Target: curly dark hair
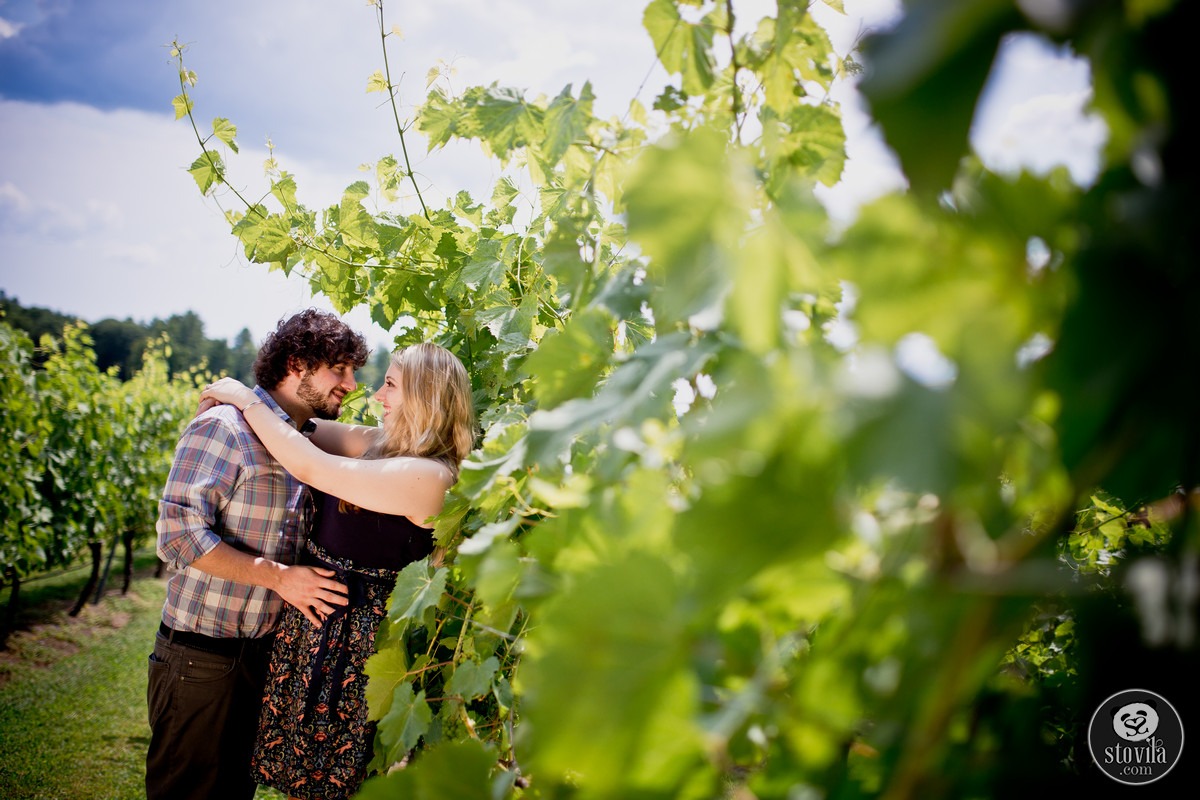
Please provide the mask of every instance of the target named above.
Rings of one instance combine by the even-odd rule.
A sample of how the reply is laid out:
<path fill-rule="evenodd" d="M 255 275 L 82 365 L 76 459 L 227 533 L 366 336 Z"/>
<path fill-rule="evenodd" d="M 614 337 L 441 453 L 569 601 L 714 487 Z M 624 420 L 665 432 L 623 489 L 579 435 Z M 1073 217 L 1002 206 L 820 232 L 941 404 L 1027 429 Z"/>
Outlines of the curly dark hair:
<path fill-rule="evenodd" d="M 260 348 L 253 368 L 256 382 L 266 390 L 276 389 L 292 369 L 303 371 L 340 364 L 351 364 L 356 370 L 366 363 L 369 352 L 364 337 L 352 330 L 335 315 L 315 309 L 308 309 L 279 322 L 275 330 L 267 336 Z"/>

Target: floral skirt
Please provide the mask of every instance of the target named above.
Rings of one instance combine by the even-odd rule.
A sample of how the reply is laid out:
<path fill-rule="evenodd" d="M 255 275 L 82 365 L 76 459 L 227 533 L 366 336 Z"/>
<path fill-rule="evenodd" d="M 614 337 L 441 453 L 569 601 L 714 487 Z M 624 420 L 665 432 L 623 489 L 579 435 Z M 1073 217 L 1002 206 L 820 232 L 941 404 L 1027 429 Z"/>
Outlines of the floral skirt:
<path fill-rule="evenodd" d="M 318 630 L 293 606 L 285 606 L 272 653 L 252 765 L 256 781 L 298 798 L 347 798 L 357 791 L 367 776 L 376 724 L 367 720 L 365 660 L 374 652 L 375 637 L 398 573 L 387 569 L 354 569 L 350 561 L 333 557 L 311 541 L 307 546 L 311 558 L 305 561 L 338 570 L 337 579 L 349 586 L 349 605 L 331 615 Z"/>

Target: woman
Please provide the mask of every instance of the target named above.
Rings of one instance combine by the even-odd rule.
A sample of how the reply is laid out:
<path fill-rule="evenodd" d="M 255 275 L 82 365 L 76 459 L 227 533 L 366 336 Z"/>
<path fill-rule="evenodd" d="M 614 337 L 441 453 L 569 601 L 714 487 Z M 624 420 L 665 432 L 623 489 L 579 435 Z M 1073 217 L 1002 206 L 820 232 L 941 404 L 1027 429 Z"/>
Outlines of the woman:
<path fill-rule="evenodd" d="M 341 798 L 353 795 L 365 778 L 376 724 L 366 719 L 364 662 L 374 650 L 374 638 L 399 570 L 434 550 L 428 519 L 441 511 L 446 491 L 457 479 L 459 465 L 473 447 L 473 419 L 469 378 L 459 359 L 445 349 L 427 342 L 395 352 L 376 398 L 383 404 L 383 427 L 377 428 L 319 421 L 310 441 L 267 408 L 251 389 L 228 377 L 205 389 L 201 399 L 236 405 L 266 448 L 289 472 L 312 489 L 315 517 L 304 563 L 331 568 L 348 588 L 349 605 L 335 609 L 318 626 L 287 605 L 276 637 L 253 762 L 257 780 L 297 798 Z"/>

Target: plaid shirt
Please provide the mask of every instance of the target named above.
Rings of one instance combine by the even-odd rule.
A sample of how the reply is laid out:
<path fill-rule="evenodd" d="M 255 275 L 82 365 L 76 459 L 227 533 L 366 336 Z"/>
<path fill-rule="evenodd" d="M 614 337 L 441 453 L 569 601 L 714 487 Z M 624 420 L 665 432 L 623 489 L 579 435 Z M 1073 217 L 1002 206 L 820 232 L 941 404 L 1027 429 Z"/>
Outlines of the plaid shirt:
<path fill-rule="evenodd" d="M 295 563 L 303 532 L 301 506 L 304 488 L 268 453 L 234 405 L 219 405 L 193 420 L 180 438 L 163 494 L 157 524 L 157 554 L 177 572 L 169 579 L 162 619 L 170 628 L 224 638 L 265 636 L 274 629 L 284 602 L 273 591 L 216 577 L 189 565 L 223 541 L 240 550 L 286 564 Z M 285 421 L 292 421 L 265 391 L 256 387 L 255 392 Z"/>

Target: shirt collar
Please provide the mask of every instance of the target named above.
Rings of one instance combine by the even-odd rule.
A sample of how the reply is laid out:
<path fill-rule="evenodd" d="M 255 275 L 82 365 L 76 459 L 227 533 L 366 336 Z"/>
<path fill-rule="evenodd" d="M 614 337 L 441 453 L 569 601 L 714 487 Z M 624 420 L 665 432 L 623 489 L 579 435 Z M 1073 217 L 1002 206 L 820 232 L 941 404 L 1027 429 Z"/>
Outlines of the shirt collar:
<path fill-rule="evenodd" d="M 275 414 L 294 428 L 297 427 L 286 411 L 281 408 L 270 394 L 260 386 L 256 385 L 253 389 L 256 395 L 272 409 Z"/>

